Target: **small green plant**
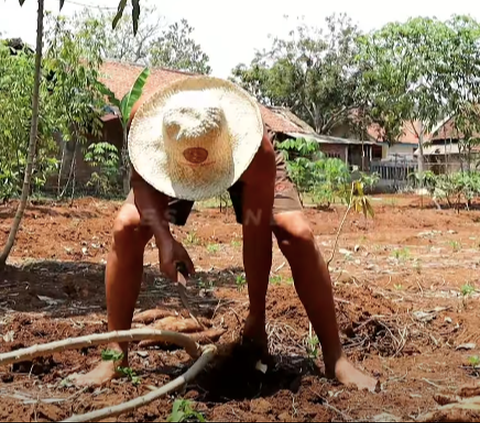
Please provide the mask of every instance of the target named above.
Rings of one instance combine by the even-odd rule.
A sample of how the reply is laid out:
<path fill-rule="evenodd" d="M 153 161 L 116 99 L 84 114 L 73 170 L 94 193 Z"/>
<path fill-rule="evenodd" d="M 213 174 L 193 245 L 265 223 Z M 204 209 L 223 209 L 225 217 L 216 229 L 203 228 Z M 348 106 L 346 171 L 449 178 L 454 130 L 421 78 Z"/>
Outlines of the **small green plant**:
<path fill-rule="evenodd" d="M 141 379 L 136 374 L 132 368 L 128 367 L 119 367 L 118 366 L 117 371 L 126 377 L 131 381 L 133 385 L 137 386 L 141 384 Z"/>
<path fill-rule="evenodd" d="M 198 245 L 200 244 L 200 240 L 197 235 L 195 231 L 194 231 L 187 233 L 185 240 L 185 244 L 194 245 Z"/>
<path fill-rule="evenodd" d="M 392 254 L 396 259 L 400 261 L 404 261 L 408 260 L 410 256 L 410 252 L 409 248 L 405 247 L 401 249 L 397 249 L 393 250 Z"/>
<path fill-rule="evenodd" d="M 171 413 L 167 420 L 169 422 L 184 422 L 191 421 L 206 422 L 205 417 L 200 413 L 193 409 L 192 402 L 188 400 L 182 399 L 178 399 L 174 401 Z"/>
<path fill-rule="evenodd" d="M 246 279 L 244 275 L 238 275 L 236 278 L 236 285 L 238 290 L 240 290 L 244 287 L 246 283 Z"/>
<path fill-rule="evenodd" d="M 206 248 L 209 253 L 217 253 L 219 251 L 220 247 L 218 244 L 208 244 Z"/>
<path fill-rule="evenodd" d="M 449 241 L 449 243 L 452 248 L 454 252 L 456 252 L 460 251 L 461 247 L 461 244 L 457 241 Z"/>
<path fill-rule="evenodd" d="M 476 368 L 480 366 L 480 357 L 478 356 L 471 356 L 468 358 L 468 362 L 471 367 Z"/>
<path fill-rule="evenodd" d="M 281 275 L 275 275 L 270 278 L 270 283 L 277 285 L 278 284 L 282 283 L 282 279 L 283 280 Z"/>
<path fill-rule="evenodd" d="M 115 186 L 117 185 L 118 165 L 120 159 L 118 150 L 114 145 L 107 142 L 97 142 L 89 146 L 85 154 L 85 161 L 89 163 L 93 168 L 97 168 L 99 172 L 95 171 L 91 174 L 90 180 L 87 182 L 86 186 L 95 188 L 96 192 L 102 195 L 106 195 L 115 191 Z"/>
<path fill-rule="evenodd" d="M 113 361 L 115 362 L 122 361 L 125 355 L 121 352 L 116 351 L 108 349 L 102 351 L 101 356 L 103 361 Z"/>
<path fill-rule="evenodd" d="M 102 351 L 101 356 L 103 361 L 113 361 L 114 363 L 121 362 L 124 357 L 124 353 L 108 349 Z M 141 383 L 140 379 L 133 370 L 129 367 L 125 367 L 117 366 L 116 368 L 119 373 L 130 379 L 133 385 L 137 386 Z"/>
<path fill-rule="evenodd" d="M 475 287 L 470 284 L 471 283 L 466 283 L 466 284 L 462 286 L 461 291 L 462 295 L 465 297 L 472 295 L 475 291 Z"/>
<path fill-rule="evenodd" d="M 403 290 L 403 286 L 400 284 L 395 284 L 394 287 L 396 290 Z"/>
<path fill-rule="evenodd" d="M 310 335 L 307 339 L 307 352 L 310 357 L 315 359 L 318 358 L 320 349 L 319 347 L 320 345 L 319 341 L 318 336 L 314 335 L 314 336 Z"/>
<path fill-rule="evenodd" d="M 241 247 L 242 243 L 240 241 L 236 240 L 232 240 L 231 243 L 232 247 L 238 248 Z"/>

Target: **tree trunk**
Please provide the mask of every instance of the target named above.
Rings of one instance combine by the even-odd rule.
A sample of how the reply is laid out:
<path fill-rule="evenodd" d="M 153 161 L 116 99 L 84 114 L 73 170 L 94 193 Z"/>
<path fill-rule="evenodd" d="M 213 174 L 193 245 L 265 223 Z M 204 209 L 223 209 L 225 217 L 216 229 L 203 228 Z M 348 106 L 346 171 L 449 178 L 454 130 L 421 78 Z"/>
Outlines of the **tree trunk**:
<path fill-rule="evenodd" d="M 123 139 L 121 156 L 123 172 L 122 171 L 123 187 L 123 191 L 125 196 L 129 194 L 130 188 L 130 169 L 128 151 L 128 130 L 126 126 L 123 130 Z"/>
<path fill-rule="evenodd" d="M 61 142 L 62 146 L 62 156 L 58 173 L 57 182 L 57 197 L 60 197 L 61 191 L 61 182 L 63 173 L 66 151 L 66 142 L 60 137 Z"/>
<path fill-rule="evenodd" d="M 424 171 L 424 154 L 423 149 L 424 135 L 424 131 L 423 122 L 420 122 L 419 135 L 419 144 L 417 161 L 418 163 L 418 171 L 420 187 L 421 189 L 424 188 L 424 183 L 423 179 Z"/>
<path fill-rule="evenodd" d="M 44 8 L 44 0 L 38 0 L 37 23 L 36 49 L 34 82 L 32 102 L 32 116 L 28 156 L 21 197 L 20 201 L 9 235 L 8 239 L 0 258 L 0 271 L 4 268 L 7 259 L 13 247 L 17 233 L 20 227 L 21 221 L 23 217 L 27 202 L 30 189 L 33 165 L 35 157 L 38 132 L 39 100 L 40 77 L 41 69 L 43 34 Z"/>
<path fill-rule="evenodd" d="M 76 167 L 76 161 L 78 142 L 76 136 L 76 132 L 73 137 L 69 142 L 74 143 L 73 153 L 71 158 L 70 163 L 69 171 L 66 183 L 58 197 L 59 199 L 63 199 L 63 198 L 67 192 L 69 184 L 70 184 L 74 175 L 75 165 Z"/>

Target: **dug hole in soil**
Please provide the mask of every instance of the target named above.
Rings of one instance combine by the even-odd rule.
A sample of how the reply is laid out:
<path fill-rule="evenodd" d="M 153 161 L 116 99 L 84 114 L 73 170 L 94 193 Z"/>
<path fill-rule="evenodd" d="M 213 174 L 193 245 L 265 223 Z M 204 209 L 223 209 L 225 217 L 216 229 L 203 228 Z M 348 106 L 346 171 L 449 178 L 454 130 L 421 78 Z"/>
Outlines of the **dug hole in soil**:
<path fill-rule="evenodd" d="M 382 393 L 371 394 L 325 380 L 320 346 L 310 334 L 308 320 L 296 294 L 288 265 L 276 245 L 267 302 L 269 346 L 273 359 L 266 374 L 256 370 L 254 361 L 237 344 L 249 303 L 242 271 L 241 232 L 231 210 L 204 209 L 193 212 L 185 228 L 173 228 L 176 237 L 184 243 L 196 266 L 197 276 L 189 282 L 188 295 L 195 312 L 224 333 L 215 341 L 220 355 L 187 389 L 119 417 L 128 421 L 166 421 L 171 414 L 174 399 L 183 398 L 208 421 L 361 421 L 366 419 L 412 421 L 459 399 L 462 386 L 479 386 L 480 356 L 479 260 L 479 211 L 439 211 L 427 204 L 422 210 L 418 197 L 394 196 L 374 198 L 375 218 L 367 220 L 353 213 L 346 222 L 331 272 L 344 351 L 358 368 L 382 380 Z M 104 283 L 105 260 L 111 240 L 112 221 L 121 203 L 82 198 L 70 206 L 50 203 L 29 206 L 7 269 L 0 277 L 0 352 L 59 340 L 107 331 Z M 136 398 L 184 373 L 194 362 L 182 349 L 131 345 L 131 366 L 139 379 L 138 385 L 125 377 L 97 389 L 78 389 L 68 382 L 70 374 L 89 371 L 101 360 L 102 347 L 63 352 L 0 369 L 0 421 L 57 421 Z M 149 243 L 145 255 L 144 283 L 137 306 L 138 311 L 158 307 L 188 319 L 175 288 L 159 275 L 157 250 Z M 305 210 L 324 257 L 329 258 L 336 231 L 345 209 L 339 206 L 327 211 Z M 16 207 L 16 202 L 0 206 L 0 244 L 5 244 Z M 451 421 L 452 415 L 440 410 L 432 421 Z M 469 411 L 462 414 L 469 421 L 480 421 L 479 412 Z"/>

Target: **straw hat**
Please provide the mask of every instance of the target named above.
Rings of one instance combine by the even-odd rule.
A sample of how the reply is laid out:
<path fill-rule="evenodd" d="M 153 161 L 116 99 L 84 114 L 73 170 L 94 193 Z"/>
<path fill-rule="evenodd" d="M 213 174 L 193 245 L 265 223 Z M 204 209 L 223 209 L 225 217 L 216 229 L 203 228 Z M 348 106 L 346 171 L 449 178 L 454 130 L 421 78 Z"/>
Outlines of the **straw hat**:
<path fill-rule="evenodd" d="M 206 76 L 195 76 L 180 80 L 158 91 L 142 104 L 135 115 L 129 133 L 128 146 L 131 163 L 140 176 L 155 189 L 173 198 L 195 201 L 207 199 L 219 195 L 235 183 L 250 164 L 261 144 L 263 133 L 263 122 L 258 104 L 248 93 L 233 83 L 225 80 Z"/>

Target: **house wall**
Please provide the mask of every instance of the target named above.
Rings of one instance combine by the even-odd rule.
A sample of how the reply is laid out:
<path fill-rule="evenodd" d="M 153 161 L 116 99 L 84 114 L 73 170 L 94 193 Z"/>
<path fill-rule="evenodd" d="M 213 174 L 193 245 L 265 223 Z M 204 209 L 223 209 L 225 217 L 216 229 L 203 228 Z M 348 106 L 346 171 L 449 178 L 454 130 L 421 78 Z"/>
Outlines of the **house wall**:
<path fill-rule="evenodd" d="M 347 154 L 346 147 L 342 145 L 328 144 L 320 144 L 320 151 L 324 153 L 327 157 L 340 159 L 345 162 L 347 161 Z"/>
<path fill-rule="evenodd" d="M 413 154 L 417 147 L 417 145 L 409 144 L 403 144 L 398 143 L 390 145 L 390 146 L 386 144 L 382 145 L 382 159 L 387 159 L 392 158 L 396 155 L 401 156 L 408 159 L 414 159 Z"/>

